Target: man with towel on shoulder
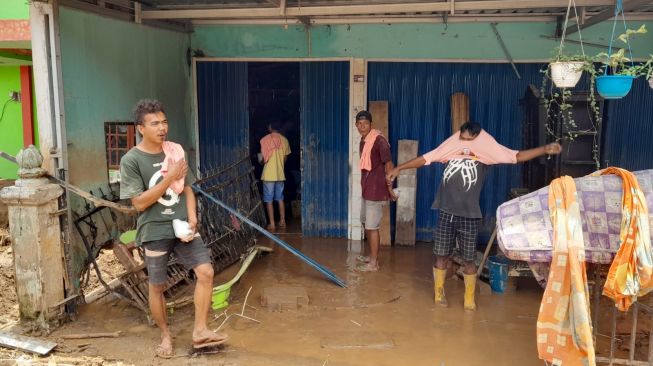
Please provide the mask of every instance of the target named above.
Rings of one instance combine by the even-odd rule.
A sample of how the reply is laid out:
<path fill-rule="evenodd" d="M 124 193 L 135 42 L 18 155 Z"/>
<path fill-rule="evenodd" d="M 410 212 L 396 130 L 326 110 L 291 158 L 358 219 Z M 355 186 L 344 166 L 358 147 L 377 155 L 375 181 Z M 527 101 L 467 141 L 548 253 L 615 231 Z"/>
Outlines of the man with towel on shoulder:
<path fill-rule="evenodd" d="M 279 221 L 278 225 L 281 229 L 286 227 L 284 197 L 283 193 L 286 179 L 284 170 L 286 161 L 291 152 L 288 141 L 281 133 L 279 133 L 280 128 L 276 122 L 271 122 L 268 126 L 268 134 L 260 140 L 262 162 L 264 166 L 261 177 L 263 187 L 263 200 L 266 205 L 266 210 L 269 222 L 267 230 L 276 230 L 273 202 L 277 201 L 279 209 Z"/>
<path fill-rule="evenodd" d="M 362 196 L 361 221 L 364 225 L 366 236 L 370 249 L 369 256 L 360 256 L 356 259 L 363 264 L 356 269 L 364 272 L 379 271 L 378 251 L 380 244 L 379 226 L 383 213 L 383 208 L 389 200 L 397 200 L 390 185 L 386 180 L 386 176 L 394 167 L 389 143 L 379 130 L 372 129 L 372 115 L 367 111 L 360 111 L 356 116 L 356 127 L 361 135 L 360 148 L 360 161 Z"/>
<path fill-rule="evenodd" d="M 465 292 L 464 299 L 464 310 L 476 311 L 474 295 L 476 279 L 476 242 L 478 231 L 482 218 L 479 202 L 480 194 L 489 165 L 500 164 L 516 164 L 547 154 L 551 155 L 561 153 L 561 147 L 557 142 L 536 148 L 520 151 L 513 150 L 501 145 L 476 122 L 465 122 L 459 130 L 436 148 L 426 154 L 399 165 L 387 175 L 388 182 L 392 182 L 403 169 L 415 169 L 436 162 L 447 164 L 432 208 L 441 210 L 434 236 L 434 245 L 435 263 L 433 268 L 435 299 L 436 306 L 448 307 L 444 292 L 444 286 L 447 263 L 457 241 L 465 262 L 464 271 Z"/>
<path fill-rule="evenodd" d="M 174 358 L 173 340 L 168 326 L 166 304 L 164 292 L 167 288 L 169 256 L 174 252 L 176 258 L 188 270 L 192 269 L 197 277 L 194 294 L 195 318 L 192 336 L 193 348 L 198 349 L 215 346 L 224 343 L 228 338 L 226 334 L 213 332 L 208 328 L 207 320 L 212 294 L 214 273 L 209 250 L 198 233 L 197 204 L 191 185 L 195 180 L 187 165 L 184 151 L 181 145 L 167 141 L 169 123 L 162 104 L 156 100 L 140 100 L 134 110 L 134 121 L 138 132 L 142 137 L 141 142 L 122 157 L 120 164 L 120 199 L 129 199 L 138 212 L 136 244 L 144 248 L 149 287 L 148 300 L 152 317 L 161 332 L 161 342 L 155 347 L 154 354 L 162 358 Z M 186 221 L 189 229 L 182 234 L 177 233 L 172 223 L 175 219 Z"/>

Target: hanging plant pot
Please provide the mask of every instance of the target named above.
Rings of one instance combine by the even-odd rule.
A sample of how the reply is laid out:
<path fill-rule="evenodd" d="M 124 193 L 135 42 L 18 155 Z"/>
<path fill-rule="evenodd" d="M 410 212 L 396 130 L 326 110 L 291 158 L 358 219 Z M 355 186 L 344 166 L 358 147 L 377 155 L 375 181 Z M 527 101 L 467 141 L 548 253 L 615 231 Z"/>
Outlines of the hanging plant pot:
<path fill-rule="evenodd" d="M 598 93 L 605 99 L 620 99 L 626 96 L 631 89 L 634 78 L 633 76 L 625 75 L 604 75 L 596 78 L 596 85 Z"/>
<path fill-rule="evenodd" d="M 651 77 L 648 81 L 650 87 L 653 89 L 653 77 Z"/>
<path fill-rule="evenodd" d="M 582 75 L 582 68 L 584 63 L 581 61 L 572 61 L 568 62 L 555 62 L 550 64 L 551 70 L 551 78 L 556 86 L 560 88 L 571 88 L 575 86 L 579 81 Z"/>

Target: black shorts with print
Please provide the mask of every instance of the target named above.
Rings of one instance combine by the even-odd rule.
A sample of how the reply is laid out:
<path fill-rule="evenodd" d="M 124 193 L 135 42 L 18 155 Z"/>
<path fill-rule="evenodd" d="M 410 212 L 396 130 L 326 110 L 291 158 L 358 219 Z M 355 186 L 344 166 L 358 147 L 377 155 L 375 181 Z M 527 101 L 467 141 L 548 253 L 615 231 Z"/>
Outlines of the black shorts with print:
<path fill-rule="evenodd" d="M 434 254 L 437 256 L 450 256 L 457 242 L 464 261 L 473 262 L 476 258 L 476 241 L 479 228 L 482 218 L 470 218 L 453 215 L 440 210 L 437 226 L 434 235 Z"/>
<path fill-rule="evenodd" d="M 176 238 L 168 239 L 155 240 L 143 243 L 145 255 L 145 259 L 148 275 L 149 283 L 155 285 L 165 284 L 168 279 L 168 275 L 167 271 L 170 254 L 174 252 L 176 259 L 188 270 L 192 269 L 204 263 L 211 263 L 210 251 L 205 245 L 202 239 L 198 235 L 193 241 L 186 243 Z"/>

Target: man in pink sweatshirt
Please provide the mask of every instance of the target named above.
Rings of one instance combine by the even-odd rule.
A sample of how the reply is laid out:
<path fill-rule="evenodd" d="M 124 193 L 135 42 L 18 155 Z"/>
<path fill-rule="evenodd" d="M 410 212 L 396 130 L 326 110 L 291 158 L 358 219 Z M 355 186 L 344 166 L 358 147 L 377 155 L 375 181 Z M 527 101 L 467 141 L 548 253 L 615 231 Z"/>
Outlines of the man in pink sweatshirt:
<path fill-rule="evenodd" d="M 476 311 L 474 295 L 476 279 L 476 242 L 478 231 L 482 218 L 479 202 L 479 198 L 487 171 L 490 165 L 499 164 L 514 164 L 532 159 L 545 154 L 560 154 L 561 146 L 557 143 L 553 143 L 533 149 L 518 151 L 502 146 L 477 123 L 469 121 L 460 127 L 460 131 L 454 134 L 434 150 L 400 165 L 387 174 L 387 181 L 392 182 L 403 169 L 415 169 L 436 162 L 447 164 L 432 208 L 441 210 L 434 236 L 434 245 L 435 263 L 433 268 L 435 300 L 437 306 L 448 307 L 444 292 L 444 286 L 447 263 L 457 242 L 465 262 L 464 271 L 465 290 L 464 303 L 464 310 Z"/>

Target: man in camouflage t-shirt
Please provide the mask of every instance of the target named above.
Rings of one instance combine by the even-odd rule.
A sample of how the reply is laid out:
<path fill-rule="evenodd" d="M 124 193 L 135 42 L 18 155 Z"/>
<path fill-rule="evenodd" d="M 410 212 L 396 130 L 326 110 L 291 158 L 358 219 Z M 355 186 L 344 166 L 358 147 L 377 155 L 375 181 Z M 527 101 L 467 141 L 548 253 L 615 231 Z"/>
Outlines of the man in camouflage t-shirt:
<path fill-rule="evenodd" d="M 196 312 L 192 338 L 194 348 L 201 348 L 224 343 L 228 337 L 224 334 L 217 334 L 207 328 L 207 319 L 212 293 L 214 272 L 208 248 L 204 244 L 201 238 L 197 235 L 197 217 L 195 196 L 190 185 L 194 182 L 194 178 L 190 172 L 184 159 L 169 162 L 165 175 L 161 168 L 166 157 L 162 147 L 168 132 L 168 122 L 162 104 L 155 100 L 140 100 L 134 109 L 135 122 L 142 141 L 123 156 L 120 165 L 121 182 L 120 187 L 120 195 L 122 199 L 129 199 L 138 212 L 136 244 L 144 248 L 149 284 L 149 304 L 153 319 L 161 331 L 161 343 L 155 348 L 155 355 L 167 359 L 174 355 L 172 341 L 166 318 L 166 303 L 164 295 L 167 279 L 167 266 L 170 255 L 173 251 L 176 257 L 186 268 L 195 272 L 197 281 L 194 298 Z M 175 218 L 189 222 L 191 233 L 186 237 L 179 239 L 175 236 L 172 223 Z M 183 192 L 179 193 L 172 189 L 173 183 L 184 179 Z"/>

